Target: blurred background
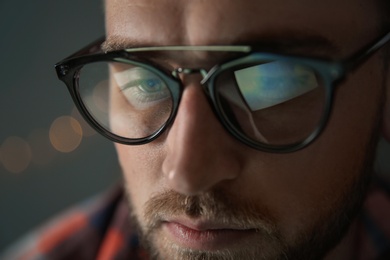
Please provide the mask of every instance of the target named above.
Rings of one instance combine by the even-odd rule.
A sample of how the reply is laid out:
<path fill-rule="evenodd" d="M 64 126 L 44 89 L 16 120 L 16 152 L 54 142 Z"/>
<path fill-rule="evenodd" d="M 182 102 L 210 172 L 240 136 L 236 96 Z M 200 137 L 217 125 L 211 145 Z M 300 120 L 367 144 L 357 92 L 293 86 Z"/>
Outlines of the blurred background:
<path fill-rule="evenodd" d="M 0 0 L 0 107 L 0 252 L 18 238 L 46 220 L 86 197 L 96 194 L 120 180 L 120 171 L 113 146 L 110 142 L 96 134 L 84 124 L 75 110 L 69 94 L 64 84 L 57 80 L 53 65 L 57 62 L 104 34 L 104 22 L 102 1 L 90 0 L 76 0 L 58 1 L 48 0 L 26 1 Z M 376 166 L 378 171 L 390 174 L 390 150 L 389 145 L 381 141 Z"/>
<path fill-rule="evenodd" d="M 24 234 L 54 215 L 59 213 L 77 202 L 106 189 L 114 183 L 120 180 L 120 172 L 112 143 L 96 134 L 83 123 L 74 107 L 65 85 L 56 78 L 54 64 L 104 34 L 103 1 L 89 0 L 78 0 L 56 1 L 48 0 L 26 1 L 0 0 L 0 119 L 0 253 L 11 243 Z"/>

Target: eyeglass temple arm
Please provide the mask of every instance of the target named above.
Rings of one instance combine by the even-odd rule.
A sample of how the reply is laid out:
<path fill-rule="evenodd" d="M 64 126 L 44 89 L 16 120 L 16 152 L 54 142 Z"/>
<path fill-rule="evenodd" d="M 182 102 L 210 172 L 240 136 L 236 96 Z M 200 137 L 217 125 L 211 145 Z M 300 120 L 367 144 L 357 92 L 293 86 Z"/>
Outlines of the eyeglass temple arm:
<path fill-rule="evenodd" d="M 388 43 L 390 42 L 390 31 L 382 37 L 367 49 L 368 48 L 363 48 L 363 50 L 359 51 L 354 55 L 346 60 L 345 63 L 348 70 L 352 70 L 356 68 L 361 64 L 362 64 L 364 60 L 368 59 L 368 58 L 382 47 Z"/>

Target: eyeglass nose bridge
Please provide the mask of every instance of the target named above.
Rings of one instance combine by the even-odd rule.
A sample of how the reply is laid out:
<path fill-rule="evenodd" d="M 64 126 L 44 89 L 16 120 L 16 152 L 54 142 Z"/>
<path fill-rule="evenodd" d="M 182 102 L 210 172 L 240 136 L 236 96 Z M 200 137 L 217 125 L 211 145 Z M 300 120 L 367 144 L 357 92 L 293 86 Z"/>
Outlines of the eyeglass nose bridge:
<path fill-rule="evenodd" d="M 184 68 L 178 67 L 180 68 L 177 68 L 172 71 L 172 75 L 176 78 L 178 79 L 179 78 L 179 74 L 194 74 L 198 73 L 201 74 L 203 79 L 207 77 L 208 72 L 204 69 L 194 68 Z M 202 81 L 203 83 L 203 80 Z"/>
<path fill-rule="evenodd" d="M 215 66 L 208 71 L 206 69 L 200 68 L 184 68 L 180 67 L 175 69 L 171 72 L 172 74 L 172 76 L 181 81 L 180 76 L 180 74 L 186 74 L 186 75 L 190 74 L 194 74 L 198 73 L 202 76 L 202 80 L 200 82 L 207 94 L 210 90 L 209 87 L 207 83 L 211 76 L 218 70 L 219 66 Z"/>
<path fill-rule="evenodd" d="M 180 67 L 173 70 L 171 75 L 180 81 L 182 81 L 179 74 L 186 74 L 184 75 L 193 74 L 199 74 L 202 76 L 202 80 L 199 82 L 202 87 L 204 92 L 208 98 L 212 106 L 215 107 L 216 105 L 213 98 L 211 98 L 210 93 L 212 92 L 211 87 L 208 83 L 209 80 L 212 75 L 217 71 L 218 71 L 219 66 L 217 65 L 213 67 L 208 71 L 206 69 L 200 68 L 184 68 Z"/>

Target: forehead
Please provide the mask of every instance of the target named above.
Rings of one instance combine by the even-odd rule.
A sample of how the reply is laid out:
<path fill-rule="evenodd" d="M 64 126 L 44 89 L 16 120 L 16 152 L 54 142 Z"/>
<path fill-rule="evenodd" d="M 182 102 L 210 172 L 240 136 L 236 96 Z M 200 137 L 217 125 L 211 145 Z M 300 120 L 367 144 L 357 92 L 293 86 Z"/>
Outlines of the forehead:
<path fill-rule="evenodd" d="M 290 39 L 297 41 L 301 39 L 310 38 L 326 39 L 342 49 L 345 46 L 360 46 L 373 38 L 379 25 L 378 7 L 370 0 L 333 0 L 323 1 L 301 0 L 243 0 L 239 1 L 225 0 L 161 0 L 157 1 L 139 0 L 106 0 L 106 22 L 107 36 L 128 45 L 204 45 L 250 43 L 272 39 L 279 39 L 283 41 Z"/>

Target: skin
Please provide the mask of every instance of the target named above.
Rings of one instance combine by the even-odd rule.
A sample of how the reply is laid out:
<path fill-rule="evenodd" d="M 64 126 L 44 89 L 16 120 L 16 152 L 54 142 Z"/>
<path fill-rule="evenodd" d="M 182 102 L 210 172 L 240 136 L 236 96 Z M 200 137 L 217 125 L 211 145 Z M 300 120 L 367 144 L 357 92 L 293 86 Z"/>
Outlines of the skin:
<path fill-rule="evenodd" d="M 376 142 L 377 130 L 381 125 L 385 136 L 390 137 L 390 104 L 381 102 L 384 95 L 389 99 L 390 86 L 383 87 L 383 78 L 390 73 L 384 73 L 381 52 L 377 52 L 347 79 L 337 90 L 333 107 L 333 113 L 323 134 L 310 146 L 297 152 L 285 154 L 274 154 L 257 151 L 242 144 L 228 134 L 216 118 L 201 88 L 199 75 L 188 75 L 183 78 L 185 88 L 179 110 L 174 122 L 167 132 L 154 142 L 140 146 L 116 145 L 133 212 L 142 230 L 146 228 L 145 213 L 152 197 L 169 191 L 186 196 L 200 196 L 219 190 L 237 203 L 251 201 L 260 212 L 270 219 L 286 242 L 294 244 L 304 232 L 309 232 L 313 226 L 325 226 L 327 217 L 335 210 L 356 181 L 364 174 L 364 169 L 371 160 L 370 143 Z M 306 55 L 322 56 L 333 59 L 339 59 L 347 56 L 378 37 L 380 31 L 378 10 L 371 0 L 339 0 L 321 1 L 299 0 L 295 1 L 275 0 L 216 1 L 168 0 L 151 1 L 137 0 L 106 1 L 106 18 L 107 36 L 120 46 L 125 45 L 200 45 L 231 44 L 246 42 L 257 42 L 264 38 L 278 41 L 283 35 L 318 35 L 327 39 L 333 44 L 332 50 L 311 48 L 307 50 L 298 48 L 294 52 Z M 332 259 L 353 257 L 353 228 L 351 228 L 343 241 L 327 256 Z M 161 228 L 154 231 L 166 241 L 155 243 L 155 247 L 163 253 L 160 257 L 171 256 L 177 252 L 172 249 L 164 249 L 166 243 L 182 246 Z M 254 248 L 259 236 L 254 236 L 248 248 Z M 378 116 L 383 109 L 384 115 L 382 122 Z"/>

